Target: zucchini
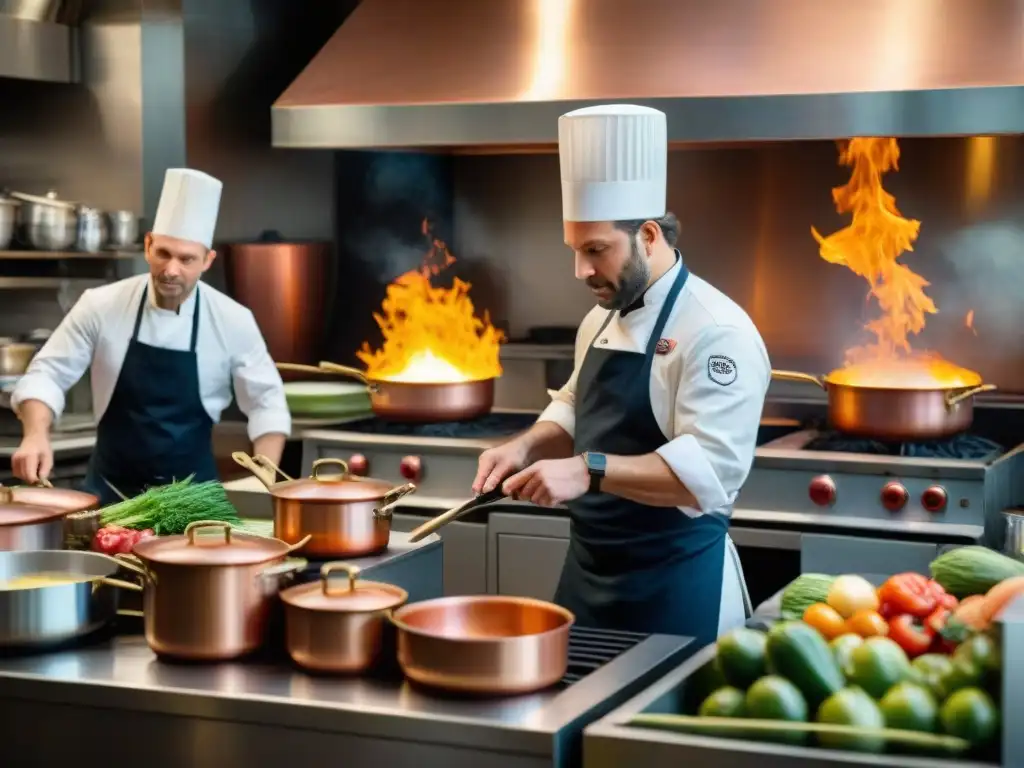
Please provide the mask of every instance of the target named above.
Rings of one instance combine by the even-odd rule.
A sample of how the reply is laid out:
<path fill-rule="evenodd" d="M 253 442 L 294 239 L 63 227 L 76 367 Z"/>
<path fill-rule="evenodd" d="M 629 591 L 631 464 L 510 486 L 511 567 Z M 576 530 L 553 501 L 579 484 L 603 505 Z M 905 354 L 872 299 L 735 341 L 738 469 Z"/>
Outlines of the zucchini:
<path fill-rule="evenodd" d="M 807 573 L 799 576 L 788 585 L 782 595 L 780 608 L 782 618 L 786 620 L 793 620 L 800 619 L 810 605 L 826 602 L 829 589 L 835 580 L 834 576 L 815 573 Z"/>
<path fill-rule="evenodd" d="M 1024 576 L 1024 563 L 1018 561 L 982 546 L 966 546 L 951 550 L 941 555 L 930 564 L 931 577 L 948 592 L 961 599 L 973 595 L 985 594 L 992 587 L 1006 579 L 1018 576 Z"/>
<path fill-rule="evenodd" d="M 790 621 L 777 624 L 768 632 L 767 655 L 772 671 L 791 681 L 803 694 L 810 706 L 816 709 L 824 700 L 844 687 L 845 679 L 828 644 L 817 630 L 800 621 Z"/>
<path fill-rule="evenodd" d="M 969 741 L 957 737 L 885 728 L 878 729 L 832 724 L 739 718 L 705 717 L 668 714 L 641 714 L 633 717 L 627 725 L 686 734 L 719 736 L 731 733 L 740 738 L 762 734 L 764 738 L 773 737 L 776 741 L 781 734 L 796 733 L 842 736 L 848 739 L 883 739 L 888 746 L 901 746 L 913 751 L 952 756 L 965 754 L 970 748 Z"/>

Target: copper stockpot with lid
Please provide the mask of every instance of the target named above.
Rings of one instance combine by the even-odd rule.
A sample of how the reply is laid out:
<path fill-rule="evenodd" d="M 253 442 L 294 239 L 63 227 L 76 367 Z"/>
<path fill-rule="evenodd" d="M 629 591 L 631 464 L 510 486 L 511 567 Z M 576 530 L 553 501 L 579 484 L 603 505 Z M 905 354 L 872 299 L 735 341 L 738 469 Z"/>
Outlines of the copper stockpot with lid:
<path fill-rule="evenodd" d="M 89 549 L 94 535 L 100 526 L 99 515 L 99 498 L 92 494 L 68 488 L 56 488 L 45 479 L 36 485 L 9 487 L 14 502 L 56 509 L 65 513 L 60 523 L 63 533 L 59 541 L 56 534 L 57 522 L 53 523 L 52 537 L 48 539 L 48 547 L 30 547 L 36 549 Z"/>
<path fill-rule="evenodd" d="M 39 550 L 59 550 L 64 548 L 64 520 L 68 510 L 55 506 L 19 500 L 19 495 L 11 488 L 0 485 L 0 551 Z"/>
<path fill-rule="evenodd" d="M 158 654 L 175 658 L 204 661 L 226 660 L 243 656 L 260 648 L 265 640 L 275 592 L 272 588 L 283 570 L 301 566 L 302 561 L 287 563 L 283 560 L 295 547 L 277 539 L 236 532 L 226 522 L 200 521 L 189 524 L 184 535 L 153 537 L 141 540 L 132 551 L 142 565 L 134 567 L 143 574 L 143 601 L 145 638 L 151 649 Z"/>
<path fill-rule="evenodd" d="M 408 593 L 399 587 L 389 584 L 358 580 L 359 568 L 341 561 L 324 564 L 318 581 L 291 587 L 281 592 L 280 597 L 285 606 L 286 646 L 290 656 L 299 666 L 319 672 L 354 673 L 366 671 L 378 662 L 386 645 L 386 634 L 393 631 L 389 619 L 392 610 L 406 604 Z M 339 585 L 331 576 L 340 570 L 347 575 L 347 584 Z"/>
<path fill-rule="evenodd" d="M 252 472 L 267 488 L 273 498 L 274 520 L 274 536 L 292 545 L 307 537 L 309 542 L 300 549 L 301 556 L 313 559 L 325 559 L 364 556 L 386 550 L 390 539 L 393 505 L 403 497 L 417 489 L 413 483 L 396 486 L 389 482 L 350 474 L 347 463 L 341 459 L 323 458 L 312 463 L 311 477 L 275 482 L 277 475 L 284 474 L 265 457 L 236 452 L 232 455 L 235 461 Z M 331 466 L 338 467 L 340 474 L 327 474 L 322 471 Z"/>

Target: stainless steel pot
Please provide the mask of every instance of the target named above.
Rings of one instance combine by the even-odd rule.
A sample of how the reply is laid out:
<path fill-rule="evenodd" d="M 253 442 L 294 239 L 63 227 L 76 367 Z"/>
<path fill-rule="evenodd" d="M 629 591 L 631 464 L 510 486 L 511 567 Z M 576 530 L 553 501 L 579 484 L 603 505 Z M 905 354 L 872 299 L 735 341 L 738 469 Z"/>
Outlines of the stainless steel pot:
<path fill-rule="evenodd" d="M 1024 561 L 1024 510 L 1013 510 L 1004 512 L 1006 523 L 1006 532 L 1004 548 L 1005 554 L 1016 559 Z"/>
<path fill-rule="evenodd" d="M 139 235 L 139 220 L 137 215 L 131 211 L 122 210 L 108 213 L 109 227 L 109 245 L 115 248 L 127 248 L 137 244 Z"/>
<path fill-rule="evenodd" d="M 87 635 L 102 627 L 114 617 L 118 608 L 118 589 L 139 590 L 140 586 L 111 578 L 120 569 L 117 561 L 99 553 L 60 551 L 35 551 L 31 552 L 0 552 L 0 583 L 8 583 L 19 577 L 44 574 L 65 574 L 84 577 L 81 581 L 26 588 L 0 589 L 0 647 L 36 646 L 62 642 Z"/>
<path fill-rule="evenodd" d="M 44 22 L 54 22 L 58 20 L 58 15 L 63 0 L 0 0 L 0 14 L 13 16 L 15 18 L 31 21 Z"/>
<path fill-rule="evenodd" d="M 13 239 L 17 217 L 18 209 L 21 203 L 11 198 L 0 195 L 0 250 L 8 249 Z"/>
<path fill-rule="evenodd" d="M 37 550 L 61 550 L 64 545 L 64 518 L 67 513 L 64 509 L 20 502 L 16 501 L 12 489 L 0 485 L 0 551 Z"/>
<path fill-rule="evenodd" d="M 77 237 L 78 215 L 76 204 L 58 199 L 56 193 L 51 191 L 44 196 L 30 195 L 13 191 L 10 196 L 20 202 L 17 231 L 19 240 L 32 247 L 41 250 L 65 251 L 75 243 Z"/>
<path fill-rule="evenodd" d="M 75 246 L 75 250 L 88 253 L 95 253 L 101 250 L 107 243 L 108 231 L 106 217 L 98 210 L 82 206 L 78 211 L 78 225 Z"/>
<path fill-rule="evenodd" d="M 18 342 L 10 338 L 0 338 L 0 376 L 19 376 L 25 373 L 32 359 L 38 350 L 37 346 L 33 344 Z"/>
<path fill-rule="evenodd" d="M 283 560 L 294 548 L 283 541 L 236 532 L 226 522 L 200 521 L 189 525 L 184 535 L 146 538 L 137 544 L 132 552 L 142 564 L 138 569 L 144 577 L 143 605 L 146 642 L 154 652 L 163 656 L 199 661 L 218 661 L 236 658 L 258 650 L 267 639 L 279 577 L 283 570 L 294 570 L 297 566 Z M 215 536 L 197 534 L 202 529 L 216 530 Z"/>

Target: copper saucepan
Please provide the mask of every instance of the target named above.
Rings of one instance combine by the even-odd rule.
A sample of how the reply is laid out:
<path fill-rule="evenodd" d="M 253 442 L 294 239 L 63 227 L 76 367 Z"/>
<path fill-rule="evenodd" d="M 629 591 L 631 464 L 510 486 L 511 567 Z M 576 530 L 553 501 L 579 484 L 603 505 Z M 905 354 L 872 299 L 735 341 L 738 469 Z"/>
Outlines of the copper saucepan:
<path fill-rule="evenodd" d="M 273 499 L 275 537 L 294 546 L 304 539 L 308 541 L 299 553 L 307 558 L 322 559 L 364 556 L 385 550 L 389 543 L 392 524 L 392 510 L 395 503 L 417 489 L 414 484 L 395 486 L 388 482 L 349 474 L 347 462 L 331 457 L 313 462 L 311 477 L 275 482 L 280 470 L 264 456 L 250 457 L 242 452 L 235 452 L 231 456 L 238 464 L 250 470 L 267 488 Z M 340 474 L 326 474 L 322 470 L 331 466 L 336 466 Z"/>
<path fill-rule="evenodd" d="M 891 388 L 851 384 L 838 380 L 838 370 L 822 377 L 796 371 L 772 370 L 773 379 L 812 383 L 822 388 L 828 395 L 828 414 L 832 427 L 847 434 L 893 442 L 906 442 L 946 438 L 967 430 L 973 421 L 973 395 L 994 390 L 996 385 L 979 383 L 968 386 L 947 387 Z"/>
<path fill-rule="evenodd" d="M 331 562 L 322 566 L 319 581 L 291 587 L 281 592 L 280 597 L 285 606 L 286 624 L 286 645 L 289 655 L 299 666 L 319 672 L 356 673 L 370 669 L 380 660 L 385 646 L 385 635 L 394 631 L 388 620 L 391 610 L 405 604 L 408 598 L 407 591 L 389 584 L 357 580 L 359 568 L 343 562 Z M 331 575 L 344 570 L 348 583 L 341 587 Z"/>
<path fill-rule="evenodd" d="M 170 657 L 200 661 L 216 661 L 237 658 L 259 649 L 266 640 L 277 585 L 281 571 L 301 567 L 303 561 L 285 562 L 285 557 L 303 544 L 291 545 L 279 540 L 233 531 L 229 523 L 215 521 L 200 521 L 189 524 L 184 535 L 152 537 L 142 540 L 132 549 L 141 566 L 119 557 L 123 565 L 143 575 L 144 632 L 147 643 L 156 654 Z"/>
<path fill-rule="evenodd" d="M 319 368 L 278 362 L 277 367 L 284 371 L 315 372 L 322 374 L 337 374 L 356 379 L 367 385 L 374 414 L 379 418 L 396 421 L 417 422 L 433 422 L 466 420 L 486 415 L 493 408 L 495 392 L 495 378 L 458 382 L 406 382 L 372 378 L 359 369 L 322 361 Z"/>
<path fill-rule="evenodd" d="M 565 674 L 568 664 L 569 630 L 576 619 L 570 611 L 553 604 L 529 598 L 491 595 L 477 595 L 439 598 L 406 605 L 392 612 L 392 621 L 398 632 L 398 661 L 405 676 L 412 681 L 425 686 L 458 692 L 483 695 L 510 695 L 537 691 L 557 683 Z"/>

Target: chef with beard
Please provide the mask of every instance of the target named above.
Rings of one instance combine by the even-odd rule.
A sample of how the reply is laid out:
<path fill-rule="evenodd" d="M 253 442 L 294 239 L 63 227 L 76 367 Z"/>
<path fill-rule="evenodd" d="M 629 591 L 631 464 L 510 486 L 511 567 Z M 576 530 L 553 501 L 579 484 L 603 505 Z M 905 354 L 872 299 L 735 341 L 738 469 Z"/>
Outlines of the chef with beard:
<path fill-rule="evenodd" d="M 248 419 L 248 433 L 256 452 L 279 462 L 291 423 L 280 377 L 250 310 L 199 280 L 212 264 L 217 254 L 211 249 L 223 183 L 204 173 L 189 169 L 169 169 L 166 176 L 152 231 L 144 239 L 149 272 L 85 292 L 30 364 L 13 392 L 12 405 L 23 424 L 23 440 L 11 463 L 15 474 L 30 484 L 46 478 L 54 465 L 49 433 L 51 424 L 64 410 L 66 392 L 91 368 L 92 397 L 97 426 L 96 442 L 85 486 L 106 504 L 148 488 L 193 475 L 196 482 L 217 479 L 211 431 L 234 394 Z"/>
<path fill-rule="evenodd" d="M 743 622 L 750 609 L 738 557 L 728 534 L 731 508 L 751 468 L 761 413 L 770 379 L 770 363 L 761 336 L 746 312 L 719 290 L 690 272 L 676 246 L 680 223 L 666 208 L 667 131 L 664 113 L 628 104 L 582 108 L 559 118 L 559 142 L 565 243 L 573 253 L 575 276 L 590 288 L 598 305 L 583 319 L 577 334 L 574 372 L 531 429 L 481 455 L 474 490 L 483 493 L 501 484 L 506 495 L 547 507 L 567 505 L 571 522 L 569 549 L 555 598 L 586 627 L 691 636 L 706 644 Z"/>

